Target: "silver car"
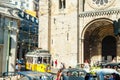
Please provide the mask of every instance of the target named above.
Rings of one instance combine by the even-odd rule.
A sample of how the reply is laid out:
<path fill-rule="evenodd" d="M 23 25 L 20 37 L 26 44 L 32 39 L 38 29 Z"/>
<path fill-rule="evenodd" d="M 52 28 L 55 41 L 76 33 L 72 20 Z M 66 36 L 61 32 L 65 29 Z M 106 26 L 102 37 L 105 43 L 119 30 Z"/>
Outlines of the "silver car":
<path fill-rule="evenodd" d="M 74 68 L 70 68 L 68 69 L 64 69 L 62 72 L 62 80 L 85 80 L 85 77 L 87 73 L 85 70 Z"/>

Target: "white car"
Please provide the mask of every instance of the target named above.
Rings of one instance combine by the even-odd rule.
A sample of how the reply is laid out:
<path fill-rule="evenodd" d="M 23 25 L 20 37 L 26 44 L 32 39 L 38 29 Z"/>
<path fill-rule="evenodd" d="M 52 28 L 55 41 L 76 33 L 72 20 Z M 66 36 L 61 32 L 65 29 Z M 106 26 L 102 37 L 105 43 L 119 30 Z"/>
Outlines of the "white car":
<path fill-rule="evenodd" d="M 109 79 L 111 78 L 115 77 L 114 78 L 113 80 L 120 80 L 120 73 L 115 70 L 116 69 L 106 68 L 102 68 L 104 69 L 100 69 L 95 71 L 97 76 L 98 80 L 110 80 L 108 79 L 112 80 L 113 79 Z"/>

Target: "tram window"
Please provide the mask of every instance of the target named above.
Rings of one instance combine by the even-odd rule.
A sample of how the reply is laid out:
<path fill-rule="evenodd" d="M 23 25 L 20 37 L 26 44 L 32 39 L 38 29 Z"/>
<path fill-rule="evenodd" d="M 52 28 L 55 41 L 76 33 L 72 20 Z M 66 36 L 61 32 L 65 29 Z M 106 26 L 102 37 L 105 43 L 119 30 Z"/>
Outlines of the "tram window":
<path fill-rule="evenodd" d="M 48 64 L 50 64 L 50 57 L 47 57 L 46 59 Z"/>
<path fill-rule="evenodd" d="M 51 58 L 49 57 L 48 63 L 50 63 Z"/>
<path fill-rule="evenodd" d="M 47 58 L 44 58 L 43 60 L 44 61 L 42 62 L 47 64 Z"/>
<path fill-rule="evenodd" d="M 27 57 L 26 60 L 28 63 L 33 63 L 33 58 L 31 57 Z"/>
<path fill-rule="evenodd" d="M 38 57 L 38 61 L 36 62 L 41 63 L 42 61 L 42 57 Z"/>
<path fill-rule="evenodd" d="M 43 63 L 49 64 L 50 62 L 50 57 L 44 57 L 43 59 Z"/>
<path fill-rule="evenodd" d="M 45 63 L 46 64 L 50 63 L 50 57 L 38 57 L 37 63 L 41 64 L 39 63 Z"/>

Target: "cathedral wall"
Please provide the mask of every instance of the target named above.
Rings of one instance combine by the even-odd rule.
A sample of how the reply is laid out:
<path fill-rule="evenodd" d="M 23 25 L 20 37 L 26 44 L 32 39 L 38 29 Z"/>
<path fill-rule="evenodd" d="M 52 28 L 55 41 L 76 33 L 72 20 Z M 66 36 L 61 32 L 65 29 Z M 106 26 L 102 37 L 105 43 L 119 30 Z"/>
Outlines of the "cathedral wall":
<path fill-rule="evenodd" d="M 66 67 L 71 66 L 75 66 L 77 63 L 77 3 L 76 5 L 77 1 L 78 0 L 66 0 L 66 8 L 63 9 L 59 9 L 59 2 L 55 0 L 52 0 L 51 3 L 51 20 L 50 18 L 51 22 L 51 38 L 50 42 L 51 46 L 50 51 L 52 55 L 52 59 L 54 62 L 57 58 L 58 64 L 58 69 L 61 62 L 65 63 Z M 46 48 L 47 50 L 48 41 L 47 43 L 48 39 L 48 30 L 47 30 L 49 26 L 48 22 L 49 20 L 47 19 L 48 15 L 49 14 L 45 14 L 44 8 L 45 7 L 41 6 L 42 11 L 44 14 L 45 15 L 41 15 L 39 19 L 40 19 L 40 24 L 39 28 L 40 26 L 39 34 L 42 36 L 39 36 L 39 46 L 42 48 Z M 43 27 L 43 31 L 42 33 L 42 29 Z M 49 4 L 48 1 L 47 3 Z"/>
<path fill-rule="evenodd" d="M 77 63 L 77 26 L 77 0 L 66 0 L 66 7 L 61 9 L 59 9 L 59 0 L 51 0 L 51 4 L 50 2 L 51 8 L 47 7 L 49 6 L 49 2 L 46 0 L 41 0 L 40 3 L 41 4 L 40 9 L 39 26 L 40 27 L 39 32 L 40 36 L 39 37 L 39 47 L 46 49 L 48 49 L 48 27 L 50 26 L 51 33 L 50 36 L 50 42 L 51 46 L 50 51 L 52 55 L 52 59 L 53 61 L 57 59 L 58 61 L 58 66 L 62 61 L 67 67 L 70 66 L 75 66 Z M 116 12 L 109 11 L 119 9 L 119 0 L 108 0 L 109 1 L 109 2 L 97 5 L 95 3 L 92 3 L 92 1 L 96 1 L 98 0 L 85 0 L 85 2 L 83 5 L 83 9 L 84 7 L 83 12 L 80 12 L 79 19 L 80 20 L 79 23 L 79 52 L 80 56 L 84 56 L 84 50 L 83 52 L 84 46 L 83 42 L 84 38 L 84 33 L 87 28 L 91 22 L 97 20 L 95 19 L 105 18 L 106 20 L 109 19 L 108 21 L 113 20 L 118 20 L 120 16 L 119 12 L 115 11 Z M 49 9 L 51 10 L 50 21 L 50 25 L 48 23 L 49 21 L 49 13 L 48 15 Z M 99 55 L 96 59 L 100 58 L 100 56 Z M 84 58 L 80 57 L 80 61 L 81 60 Z M 108 1 L 106 0 L 104 0 L 103 1 Z M 102 0 L 100 0 L 98 1 L 102 1 Z M 82 7 L 80 7 L 80 8 L 81 9 Z M 81 1 L 83 0 L 79 0 Z M 78 5 L 80 6 L 82 5 Z"/>
<path fill-rule="evenodd" d="M 84 9 L 84 11 L 95 11 L 104 10 L 108 10 L 113 9 L 120 8 L 119 4 L 120 4 L 119 0 L 85 0 Z"/>
<path fill-rule="evenodd" d="M 89 5 L 88 6 L 88 2 L 86 0 L 84 8 L 84 12 L 80 12 L 80 39 L 82 39 L 83 38 L 84 40 L 84 31 L 86 31 L 86 30 L 90 25 L 92 23 L 96 21 L 96 20 L 100 20 L 100 18 L 103 18 L 111 22 L 112 24 L 112 22 L 110 21 L 115 20 L 117 21 L 120 17 L 119 8 L 119 4 L 118 6 L 119 2 L 118 0 L 113 0 L 114 2 L 110 5 L 107 7 L 103 6 L 105 7 L 101 7 L 101 9 L 96 7 L 94 6 L 96 5 L 91 5 L 95 7 L 94 8 Z M 117 47 L 118 45 L 117 50 L 117 62 L 119 59 L 119 51 L 120 53 L 119 49 L 119 45 L 118 47 L 119 43 L 118 42 Z M 100 59 L 100 56 L 96 56 L 93 58 Z M 99 55 L 101 55 L 101 50 L 99 49 Z M 84 54 L 84 51 L 80 50 L 81 51 L 79 52 Z M 108 35 L 110 34 L 105 34 Z M 80 46 L 81 44 L 82 44 L 81 42 Z M 80 47 L 81 50 L 81 46 Z M 98 47 L 100 48 L 102 47 Z M 113 34 L 114 36 L 114 33 Z"/>
<path fill-rule="evenodd" d="M 67 0 L 66 7 L 65 9 L 53 9 L 57 7 L 52 8 L 52 10 L 54 10 L 52 14 L 51 33 L 52 31 L 51 36 L 51 52 L 53 60 L 57 59 L 58 61 L 58 68 L 60 63 L 61 62 L 65 63 L 66 67 L 71 66 L 75 66 L 77 63 L 77 14 L 76 10 L 77 10 L 76 4 L 76 0 L 75 1 L 71 0 L 69 0 L 68 2 Z"/>

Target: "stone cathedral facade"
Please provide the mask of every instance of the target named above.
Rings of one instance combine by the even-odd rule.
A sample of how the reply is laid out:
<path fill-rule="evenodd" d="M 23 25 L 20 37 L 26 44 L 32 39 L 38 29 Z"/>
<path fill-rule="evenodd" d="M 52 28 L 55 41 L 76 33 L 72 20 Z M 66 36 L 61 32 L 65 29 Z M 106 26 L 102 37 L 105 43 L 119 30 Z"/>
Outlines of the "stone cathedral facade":
<path fill-rule="evenodd" d="M 99 61 L 105 61 L 109 62 L 114 61 L 119 62 L 120 60 L 120 38 L 114 34 L 114 30 L 113 23 L 114 21 L 118 21 L 120 17 L 120 5 L 119 7 L 120 1 L 118 0 L 40 0 L 39 5 L 40 5 L 39 10 L 39 47 L 44 49 L 48 49 L 50 52 L 52 56 L 52 60 L 58 60 L 58 63 L 63 62 L 67 66 L 76 66 L 78 63 L 83 64 L 85 60 L 89 61 L 91 65 Z"/>

